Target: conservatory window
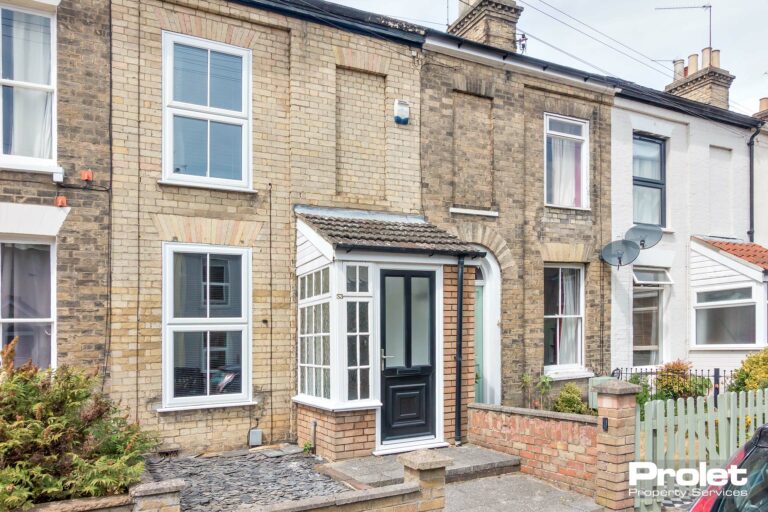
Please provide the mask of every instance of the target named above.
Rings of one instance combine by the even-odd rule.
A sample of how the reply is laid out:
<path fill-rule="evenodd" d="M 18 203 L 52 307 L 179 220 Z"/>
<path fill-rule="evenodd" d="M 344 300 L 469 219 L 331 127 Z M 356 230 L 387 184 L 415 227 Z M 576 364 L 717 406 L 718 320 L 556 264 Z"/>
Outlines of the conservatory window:
<path fill-rule="evenodd" d="M 372 317 L 371 312 L 372 297 L 369 282 L 369 267 L 364 265 L 347 265 L 345 270 L 346 282 L 346 289 L 348 293 L 358 295 L 353 299 L 346 299 L 345 313 L 346 317 L 347 384 L 347 400 L 366 399 L 370 398 L 371 375 L 370 350 Z"/>
<path fill-rule="evenodd" d="M 756 307 L 752 293 L 752 287 L 700 291 L 695 294 L 695 337 L 696 345 L 704 346 L 715 345 L 756 344 Z"/>
<path fill-rule="evenodd" d="M 299 394 L 329 399 L 331 392 L 330 365 L 330 273 L 329 267 L 299 277 Z"/>

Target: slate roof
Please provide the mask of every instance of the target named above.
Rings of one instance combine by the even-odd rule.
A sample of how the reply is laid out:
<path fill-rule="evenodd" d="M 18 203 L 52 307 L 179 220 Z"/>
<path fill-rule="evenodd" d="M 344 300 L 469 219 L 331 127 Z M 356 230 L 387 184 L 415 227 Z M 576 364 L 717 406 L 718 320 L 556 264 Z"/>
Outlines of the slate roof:
<path fill-rule="evenodd" d="M 762 124 L 759 119 L 687 99 L 662 91 L 643 86 L 617 77 L 607 76 L 543 60 L 483 44 L 435 29 L 323 0 L 229 0 L 245 5 L 361 34 L 398 42 L 421 48 L 428 36 L 437 36 L 454 40 L 464 46 L 494 51 L 504 56 L 505 60 L 516 61 L 521 64 L 558 72 L 582 79 L 586 82 L 597 83 L 617 89 L 617 96 L 668 109 L 744 128 L 756 128 Z"/>
<path fill-rule="evenodd" d="M 699 240 L 709 245 L 721 250 L 738 258 L 758 266 L 768 273 L 768 248 L 756 243 L 711 238 L 695 237 Z"/>
<path fill-rule="evenodd" d="M 381 220 L 369 217 L 336 216 L 299 213 L 299 217 L 306 222 L 337 249 L 351 249 L 388 252 L 451 255 L 464 255 L 472 257 L 481 257 L 486 254 L 435 225 L 422 220 L 395 221 L 391 220 Z"/>

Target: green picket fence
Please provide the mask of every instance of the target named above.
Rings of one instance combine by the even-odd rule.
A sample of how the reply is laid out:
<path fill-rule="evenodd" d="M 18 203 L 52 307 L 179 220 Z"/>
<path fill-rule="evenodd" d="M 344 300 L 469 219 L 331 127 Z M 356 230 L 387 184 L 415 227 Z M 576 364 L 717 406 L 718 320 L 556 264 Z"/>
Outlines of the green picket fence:
<path fill-rule="evenodd" d="M 752 437 L 757 427 L 768 422 L 768 389 L 744 392 L 728 392 L 718 395 L 716 407 L 714 396 L 669 400 L 648 401 L 644 406 L 644 418 L 642 422 L 639 406 L 636 413 L 635 460 L 653 462 L 660 468 L 698 468 L 699 461 L 706 461 L 711 467 L 722 467 L 736 450 Z M 636 509 L 645 512 L 655 512 L 661 510 L 662 497 L 638 497 L 636 501 Z M 642 481 L 641 490 L 653 490 L 656 485 Z M 671 480 L 662 487 L 669 490 L 675 490 L 675 482 Z M 677 489 L 679 493 L 686 489 Z"/>

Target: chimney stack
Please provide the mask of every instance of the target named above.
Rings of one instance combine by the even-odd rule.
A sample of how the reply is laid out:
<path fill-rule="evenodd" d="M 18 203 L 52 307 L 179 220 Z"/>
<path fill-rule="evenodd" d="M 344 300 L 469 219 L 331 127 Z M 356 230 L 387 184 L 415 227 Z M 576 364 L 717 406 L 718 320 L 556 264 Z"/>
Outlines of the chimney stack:
<path fill-rule="evenodd" d="M 691 54 L 688 59 L 688 66 L 683 68 L 683 63 L 682 59 L 674 61 L 675 67 L 673 82 L 665 87 L 666 91 L 672 94 L 725 109 L 729 109 L 729 89 L 735 77 L 725 70 L 720 68 L 720 51 L 708 47 L 702 50 L 701 59 L 701 68 L 699 68 L 699 54 Z"/>
<path fill-rule="evenodd" d="M 761 120 L 768 122 L 768 97 L 762 97 L 759 101 L 759 111 L 753 116 Z"/>
<path fill-rule="evenodd" d="M 514 0 L 471 0 L 472 6 L 463 1 L 459 2 L 460 7 L 458 19 L 447 29 L 449 33 L 484 44 L 513 52 L 517 52 L 517 43 L 516 26 L 523 8 L 518 6 Z"/>

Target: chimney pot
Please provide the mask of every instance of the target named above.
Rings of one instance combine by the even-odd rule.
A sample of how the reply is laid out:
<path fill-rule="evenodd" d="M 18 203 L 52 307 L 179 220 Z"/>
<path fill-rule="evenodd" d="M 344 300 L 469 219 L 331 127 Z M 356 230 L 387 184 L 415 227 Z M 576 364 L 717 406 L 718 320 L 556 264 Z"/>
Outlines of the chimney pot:
<path fill-rule="evenodd" d="M 706 48 L 702 49 L 702 69 L 705 69 L 711 66 L 711 54 L 712 50 L 710 46 Z"/>
<path fill-rule="evenodd" d="M 759 111 L 762 112 L 764 111 L 768 111 L 768 97 L 761 97 L 759 101 Z"/>
<path fill-rule="evenodd" d="M 719 49 L 717 50 L 712 50 L 711 53 L 711 66 L 713 67 L 720 68 L 720 51 Z"/>
<path fill-rule="evenodd" d="M 688 74 L 690 75 L 696 73 L 698 70 L 698 54 L 691 54 L 688 58 Z"/>
<path fill-rule="evenodd" d="M 678 80 L 684 78 L 685 74 L 685 67 L 683 59 L 677 59 L 673 61 L 674 67 L 674 80 Z"/>

